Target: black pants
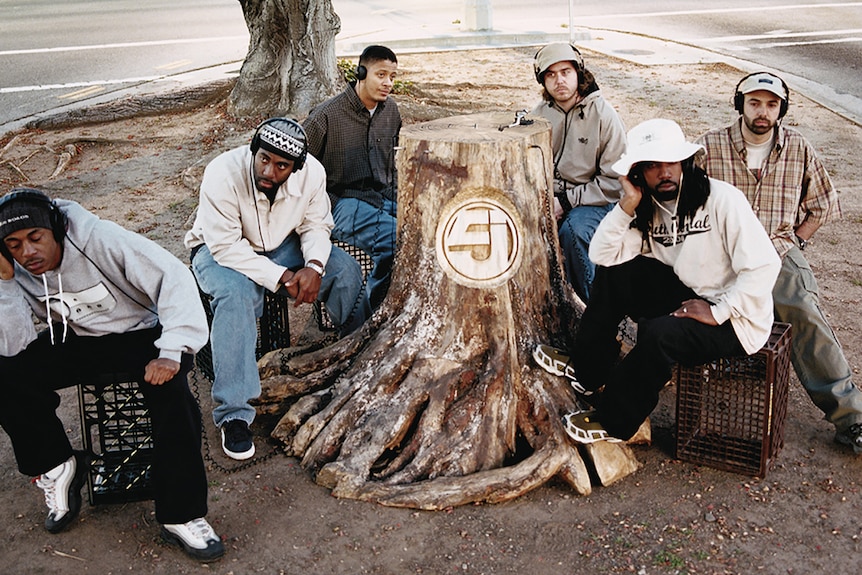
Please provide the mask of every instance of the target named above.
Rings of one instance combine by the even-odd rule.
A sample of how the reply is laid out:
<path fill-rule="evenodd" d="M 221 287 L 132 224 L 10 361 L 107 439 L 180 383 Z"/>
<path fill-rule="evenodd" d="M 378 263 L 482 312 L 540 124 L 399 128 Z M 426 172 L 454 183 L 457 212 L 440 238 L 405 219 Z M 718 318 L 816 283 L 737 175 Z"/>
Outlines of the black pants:
<path fill-rule="evenodd" d="M 77 337 L 70 330 L 65 341 L 52 346 L 45 332 L 16 357 L 0 357 L 0 424 L 10 437 L 20 472 L 30 476 L 40 475 L 67 460 L 73 452 L 61 420 L 55 415 L 61 399 L 55 390 L 94 380 L 97 373 L 126 372 L 133 374 L 141 389 L 152 420 L 154 453 L 153 472 L 156 518 L 159 523 L 183 523 L 207 514 L 207 481 L 201 451 L 201 412 L 188 386 L 187 375 L 193 364 L 193 356 L 184 353 L 180 370 L 174 378 L 162 385 L 152 385 L 143 381 L 144 369 L 147 363 L 159 355 L 154 343 L 161 333 L 160 327 L 131 332 L 94 337 Z"/>
<path fill-rule="evenodd" d="M 639 257 L 618 266 L 597 268 L 589 303 L 581 319 L 572 358 L 578 380 L 586 389 L 597 390 L 604 385 L 604 391 L 591 400 L 605 429 L 613 436 L 622 439 L 630 438 L 658 403 L 659 391 L 671 379 L 674 364 L 697 365 L 722 357 L 745 355 L 744 351 L 729 321 L 719 326 L 710 326 L 689 318 L 677 318 L 670 315 L 686 300 L 699 297 L 680 281 L 671 268 L 652 258 Z M 637 344 L 620 362 L 620 344 L 617 339 L 618 326 L 626 316 L 638 323 Z"/>

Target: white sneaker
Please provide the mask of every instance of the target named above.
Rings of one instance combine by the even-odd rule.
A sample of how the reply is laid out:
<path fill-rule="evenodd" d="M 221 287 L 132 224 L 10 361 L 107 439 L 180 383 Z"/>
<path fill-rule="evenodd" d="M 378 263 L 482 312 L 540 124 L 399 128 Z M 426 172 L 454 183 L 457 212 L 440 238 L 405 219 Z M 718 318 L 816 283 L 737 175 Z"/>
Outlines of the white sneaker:
<path fill-rule="evenodd" d="M 86 478 L 88 463 L 86 455 L 77 451 L 72 457 L 53 469 L 39 476 L 36 480 L 37 486 L 43 490 L 49 513 L 45 523 L 45 529 L 52 533 L 58 533 L 73 521 L 80 511 L 82 500 L 80 492 Z"/>
<path fill-rule="evenodd" d="M 161 535 L 166 542 L 181 546 L 187 554 L 196 559 L 205 562 L 215 561 L 223 556 L 225 551 L 222 541 L 216 534 L 205 518 L 199 518 L 182 524 L 165 524 L 161 526 Z"/>

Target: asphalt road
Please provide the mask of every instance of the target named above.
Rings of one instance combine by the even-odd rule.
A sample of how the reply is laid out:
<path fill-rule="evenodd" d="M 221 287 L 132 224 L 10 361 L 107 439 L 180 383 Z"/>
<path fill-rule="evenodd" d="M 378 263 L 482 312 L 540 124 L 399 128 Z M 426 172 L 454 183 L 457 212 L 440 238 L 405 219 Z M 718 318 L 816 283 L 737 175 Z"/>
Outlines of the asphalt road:
<path fill-rule="evenodd" d="M 447 36 L 464 35 L 464 23 L 471 20 L 466 10 L 486 11 L 498 38 L 509 32 L 537 38 L 566 32 L 570 21 L 570 5 L 575 28 L 599 34 L 604 30 L 622 31 L 685 43 L 786 74 L 794 88 L 816 87 L 829 96 L 827 104 L 848 109 L 851 117 L 862 118 L 862 2 L 789 2 L 785 0 L 758 0 L 754 7 L 749 0 L 724 0 L 719 8 L 703 7 L 704 3 L 668 0 L 659 2 L 546 0 L 540 9 L 522 0 L 491 0 L 489 12 L 485 0 L 333 0 L 333 6 L 343 22 L 337 45 L 345 49 L 366 44 L 433 38 L 432 43 Z M 92 102 L 131 87 L 162 81 L 187 72 L 229 62 L 241 62 L 247 50 L 248 34 L 238 0 L 81 0 L 0 0 L 0 131 L 32 115 L 75 102 Z"/>

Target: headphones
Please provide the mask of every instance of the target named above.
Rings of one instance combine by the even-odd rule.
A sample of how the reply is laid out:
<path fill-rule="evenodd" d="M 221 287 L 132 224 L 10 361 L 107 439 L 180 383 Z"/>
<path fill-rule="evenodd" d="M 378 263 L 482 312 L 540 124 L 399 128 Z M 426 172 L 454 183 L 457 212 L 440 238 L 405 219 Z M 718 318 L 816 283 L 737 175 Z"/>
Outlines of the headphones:
<path fill-rule="evenodd" d="M 368 53 L 372 46 L 369 46 L 364 49 L 359 58 L 359 62 L 355 71 L 355 74 L 357 81 L 362 81 L 366 79 L 368 71 L 365 65 L 360 63 L 367 58 Z"/>
<path fill-rule="evenodd" d="M 734 108 L 739 114 L 743 114 L 744 104 L 744 94 L 740 92 L 740 87 L 747 79 L 759 74 L 766 74 L 780 81 L 785 94 L 785 98 L 781 101 L 780 106 L 778 120 L 782 119 L 788 111 L 789 103 L 789 88 L 783 79 L 775 75 L 768 72 L 754 72 L 743 77 L 738 83 L 734 91 L 733 104 Z"/>
<path fill-rule="evenodd" d="M 308 149 L 306 133 L 300 124 L 295 120 L 282 117 L 275 117 L 263 121 L 256 128 L 250 143 L 250 148 L 253 155 L 256 154 L 261 146 L 261 131 L 267 126 L 278 122 L 287 125 L 277 126 L 273 126 L 273 128 L 287 137 L 301 142 L 302 146 L 302 150 L 299 155 L 294 157 L 293 155 L 285 156 L 294 161 L 293 172 L 297 172 L 303 167 L 307 157 Z"/>
<path fill-rule="evenodd" d="M 534 73 L 537 81 L 540 85 L 544 85 L 543 79 L 545 71 L 552 65 L 560 61 L 572 61 L 578 76 L 579 84 L 582 80 L 582 73 L 584 69 L 584 64 L 582 55 L 578 49 L 573 44 L 560 42 L 546 45 L 539 49 L 536 53 L 533 61 Z M 540 62 L 540 55 L 548 49 L 556 51 L 559 51 L 564 45 L 571 50 L 571 54 L 554 54 L 555 58 L 553 62 Z"/>
<path fill-rule="evenodd" d="M 47 208 L 49 212 L 49 220 L 53 237 L 60 244 L 66 236 L 67 217 L 60 210 L 57 206 L 54 201 L 41 191 L 33 188 L 20 187 L 22 188 L 15 188 L 9 193 L 0 199 L 0 211 L 5 206 L 14 202 L 28 203 L 38 205 Z M 4 241 L 0 241 L 0 252 L 10 261 L 12 261 L 12 257 Z"/>

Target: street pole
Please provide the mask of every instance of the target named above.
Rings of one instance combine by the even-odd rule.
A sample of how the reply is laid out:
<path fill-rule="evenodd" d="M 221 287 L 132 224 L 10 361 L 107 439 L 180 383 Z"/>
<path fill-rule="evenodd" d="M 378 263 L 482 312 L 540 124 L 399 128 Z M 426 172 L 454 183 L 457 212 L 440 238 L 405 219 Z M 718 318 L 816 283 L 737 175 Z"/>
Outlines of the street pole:
<path fill-rule="evenodd" d="M 574 0 L 569 0 L 569 43 L 574 45 L 575 41 L 574 20 Z"/>
<path fill-rule="evenodd" d="M 491 0 L 465 0 L 465 17 L 461 28 L 468 31 L 489 30 L 493 29 L 492 22 L 492 13 Z"/>

